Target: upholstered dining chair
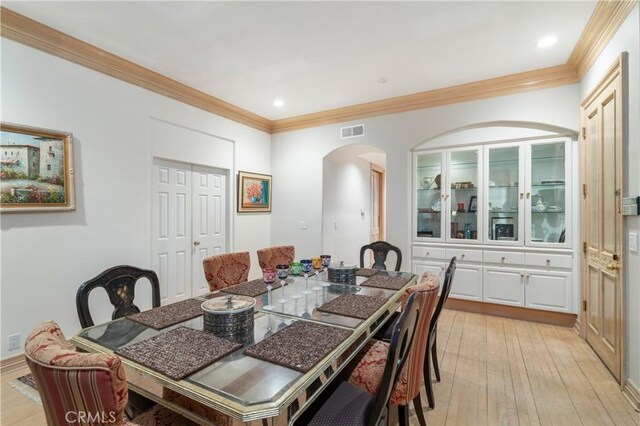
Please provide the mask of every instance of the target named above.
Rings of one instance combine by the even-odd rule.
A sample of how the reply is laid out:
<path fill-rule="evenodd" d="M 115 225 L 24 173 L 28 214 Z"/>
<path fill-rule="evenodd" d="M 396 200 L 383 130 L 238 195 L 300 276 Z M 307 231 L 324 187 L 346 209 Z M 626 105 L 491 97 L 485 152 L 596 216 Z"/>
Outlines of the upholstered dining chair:
<path fill-rule="evenodd" d="M 391 341 L 385 349 L 384 366 L 375 396 L 364 390 L 346 381 L 338 382 L 324 392 L 329 395 L 322 394 L 310 408 L 296 421 L 295 425 L 325 426 L 329 425 L 370 426 L 378 425 L 389 418 L 387 408 L 390 395 L 396 384 L 407 359 L 410 347 L 415 336 L 419 305 L 423 296 L 418 291 L 410 295 L 404 309 L 393 327 Z"/>
<path fill-rule="evenodd" d="M 203 264 L 204 274 L 211 291 L 218 290 L 247 281 L 251 265 L 250 256 L 249 252 L 241 252 L 222 254 L 208 257 L 203 260 Z"/>
<path fill-rule="evenodd" d="M 387 270 L 385 263 L 389 252 L 392 251 L 396 253 L 397 259 L 394 271 L 400 271 L 402 260 L 402 254 L 399 248 L 385 241 L 377 241 L 370 244 L 363 246 L 360 251 L 360 267 L 364 269 L 364 264 L 365 252 L 372 249 L 374 257 L 374 264 L 372 265 L 372 269 Z"/>
<path fill-rule="evenodd" d="M 435 401 L 431 377 L 431 365 L 432 363 L 437 382 L 441 380 L 437 355 L 437 325 L 440 314 L 449 296 L 456 268 L 457 257 L 453 256 L 445 273 L 445 277 L 443 282 L 442 289 L 429 326 L 429 332 L 427 343 L 427 355 L 425 359 L 424 370 L 424 378 L 427 397 L 430 408 L 435 408 Z M 430 351 L 431 356 L 428 355 Z"/>
<path fill-rule="evenodd" d="M 107 269 L 92 279 L 82 284 L 79 288 L 76 294 L 76 305 L 80 323 L 83 328 L 89 327 L 95 325 L 89 310 L 89 296 L 92 291 L 97 288 L 102 288 L 106 291 L 110 301 L 114 308 L 112 315 L 112 319 L 121 318 L 128 315 L 140 312 L 140 309 L 134 304 L 135 292 L 136 286 L 141 279 L 146 278 L 151 283 L 152 297 L 152 307 L 160 307 L 160 290 L 158 277 L 154 271 L 126 265 L 121 265 Z"/>
<path fill-rule="evenodd" d="M 428 360 L 427 345 L 428 331 L 436 303 L 439 287 L 439 277 L 427 272 L 422 277 L 420 283 L 405 290 L 409 296 L 414 293 L 422 295 L 416 302 L 418 306 L 418 316 L 415 335 L 408 354 L 407 360 L 394 387 L 389 400 L 389 405 L 397 405 L 399 414 L 398 418 L 400 426 L 408 425 L 408 405 L 413 402 L 416 414 L 421 425 L 426 426 L 420 395 L 420 388 L 423 381 L 423 366 Z M 347 369 L 349 375 L 347 381 L 374 395 L 380 384 L 385 365 L 389 343 L 381 341 L 374 341 L 365 347 L 354 359 Z"/>
<path fill-rule="evenodd" d="M 295 258 L 295 246 L 277 246 L 275 247 L 265 248 L 257 250 L 257 255 L 259 264 L 262 269 L 269 267 L 274 268 L 278 265 L 283 264 L 289 264 L 293 262 Z"/>
<path fill-rule="evenodd" d="M 58 325 L 53 321 L 48 321 L 35 328 L 25 340 L 25 355 L 27 363 L 34 377 L 40 394 L 48 425 L 88 424 L 97 425 L 192 425 L 189 420 L 172 411 L 157 405 L 129 422 L 124 415 L 124 409 L 128 400 L 127 380 L 121 360 L 116 355 L 85 353 L 77 352 L 70 347 Z M 81 419 L 92 419 L 85 423 Z"/>

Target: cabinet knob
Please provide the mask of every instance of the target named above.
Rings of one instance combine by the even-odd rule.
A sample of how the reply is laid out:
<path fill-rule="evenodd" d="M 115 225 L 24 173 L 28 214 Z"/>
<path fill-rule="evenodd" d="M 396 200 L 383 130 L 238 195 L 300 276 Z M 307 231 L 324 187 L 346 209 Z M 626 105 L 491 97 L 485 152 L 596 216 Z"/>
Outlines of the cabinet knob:
<path fill-rule="evenodd" d="M 461 257 L 461 259 L 464 259 L 465 255 L 466 254 L 462 254 Z"/>
<path fill-rule="evenodd" d="M 201 244 L 199 240 L 198 242 L 197 240 L 193 242 L 194 247 L 195 246 L 199 246 Z"/>
<path fill-rule="evenodd" d="M 505 262 L 506 258 L 506 257 L 503 256 L 501 259 L 501 262 Z"/>
<path fill-rule="evenodd" d="M 430 254 L 430 252 L 428 252 L 427 251 L 426 256 L 429 256 Z"/>
<path fill-rule="evenodd" d="M 532 193 L 528 192 L 526 194 L 526 198 L 529 199 L 531 194 Z"/>
<path fill-rule="evenodd" d="M 551 260 L 549 259 L 546 260 L 546 265 L 549 266 L 550 266 Z"/>
<path fill-rule="evenodd" d="M 521 201 L 524 197 L 524 193 L 521 192 L 520 195 L 520 196 Z"/>

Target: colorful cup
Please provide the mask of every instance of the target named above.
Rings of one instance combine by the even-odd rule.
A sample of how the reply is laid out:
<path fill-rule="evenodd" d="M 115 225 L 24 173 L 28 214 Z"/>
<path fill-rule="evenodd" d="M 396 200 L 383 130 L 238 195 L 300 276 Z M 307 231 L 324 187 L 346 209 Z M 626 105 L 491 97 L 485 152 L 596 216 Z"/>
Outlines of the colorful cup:
<path fill-rule="evenodd" d="M 282 280 L 286 279 L 288 277 L 289 271 L 289 265 L 283 264 L 279 264 L 281 265 L 276 265 L 276 269 L 277 277 Z"/>
<path fill-rule="evenodd" d="M 311 258 L 312 266 L 313 268 L 317 270 L 322 269 L 322 259 L 319 257 L 313 257 Z"/>
<path fill-rule="evenodd" d="M 276 277 L 276 270 L 273 268 L 268 267 L 263 269 L 263 279 L 265 283 L 272 283 L 275 281 Z"/>
<path fill-rule="evenodd" d="M 290 265 L 290 273 L 293 275 L 300 275 L 302 271 L 301 263 L 299 262 L 292 262 Z"/>
<path fill-rule="evenodd" d="M 320 257 L 322 262 L 322 266 L 325 267 L 325 268 L 330 266 L 331 260 L 331 255 L 321 255 Z"/>
<path fill-rule="evenodd" d="M 311 271 L 312 267 L 312 261 L 309 259 L 303 259 L 300 261 L 301 265 L 302 273 L 308 273 Z"/>

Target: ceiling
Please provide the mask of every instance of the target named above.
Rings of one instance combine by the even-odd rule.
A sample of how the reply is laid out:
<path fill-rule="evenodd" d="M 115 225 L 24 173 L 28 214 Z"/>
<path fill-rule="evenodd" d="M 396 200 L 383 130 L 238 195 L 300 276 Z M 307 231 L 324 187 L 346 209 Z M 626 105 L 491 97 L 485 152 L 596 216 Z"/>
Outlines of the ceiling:
<path fill-rule="evenodd" d="M 3 6 L 199 90 L 271 120 L 311 113 L 562 64 L 566 62 L 595 7 L 596 1 L 525 1 L 320 2 L 6 2 Z M 546 49 L 536 48 L 537 40 L 548 35 L 557 36 L 558 43 Z M 277 109 L 272 103 L 277 97 L 286 103 Z"/>

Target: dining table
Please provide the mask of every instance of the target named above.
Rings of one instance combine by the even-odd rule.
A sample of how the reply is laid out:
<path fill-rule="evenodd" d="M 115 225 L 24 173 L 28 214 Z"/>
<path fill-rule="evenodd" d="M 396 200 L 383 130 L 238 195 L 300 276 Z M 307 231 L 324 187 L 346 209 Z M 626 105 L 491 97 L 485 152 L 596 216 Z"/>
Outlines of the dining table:
<path fill-rule="evenodd" d="M 289 276 L 283 281 L 284 285 L 254 296 L 256 300 L 253 316 L 253 329 L 239 338 L 232 339 L 230 352 L 213 362 L 181 378 L 177 378 L 170 373 L 121 355 L 130 389 L 179 413 L 198 424 L 254 425 L 271 426 L 292 424 L 330 384 L 399 307 L 406 289 L 417 282 L 413 273 L 366 270 L 362 274 L 358 274 L 355 284 L 329 283 L 327 271 L 316 271 L 307 276 Z M 196 316 L 159 329 L 126 317 L 83 329 L 72 338 L 72 343 L 86 352 L 127 354 L 127 350 L 185 328 L 201 333 L 207 330 L 201 311 Z M 288 366 L 251 353 L 251 348 L 257 349 L 296 324 L 334 332 L 339 338 L 326 355 L 306 369 Z M 371 301 L 379 301 L 365 317 L 358 317 L 358 307 L 340 313 L 324 307 L 332 302 L 347 301 L 357 303 Z M 234 286 L 189 299 L 193 305 L 222 296 L 234 299 Z M 305 342 L 304 335 L 288 344 L 291 347 L 279 348 L 283 353 L 299 351 L 315 342 Z M 181 368 L 179 358 L 162 361 Z M 185 404 L 166 395 L 177 395 L 192 404 Z M 206 412 L 218 415 L 213 417 Z"/>

